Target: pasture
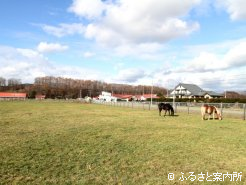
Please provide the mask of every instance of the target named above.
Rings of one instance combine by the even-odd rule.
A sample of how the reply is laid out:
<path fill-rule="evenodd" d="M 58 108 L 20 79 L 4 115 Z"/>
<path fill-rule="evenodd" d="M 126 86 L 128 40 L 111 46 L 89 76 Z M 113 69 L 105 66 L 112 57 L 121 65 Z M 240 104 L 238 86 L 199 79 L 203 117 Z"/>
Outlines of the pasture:
<path fill-rule="evenodd" d="M 213 173 L 231 174 L 242 172 L 241 180 L 232 184 L 246 184 L 246 142 L 245 138 L 246 128 L 246 122 L 239 119 L 227 118 L 221 121 L 217 120 L 202 121 L 200 114 L 194 115 L 183 113 L 173 117 L 165 116 L 159 116 L 158 110 L 142 110 L 123 107 L 115 107 L 102 105 L 59 102 L 21 101 L 17 102 L 0 102 L 0 184 L 156 184 L 211 184 L 216 182 L 208 182 L 214 178 Z M 215 184 L 231 184 L 230 178 L 229 177 Z M 168 180 L 168 173 L 174 173 L 174 180 Z M 193 176 L 188 172 L 194 172 L 196 178 L 192 183 Z M 198 177 L 201 172 L 205 174 L 204 179 Z M 182 175 L 187 178 L 182 180 Z"/>

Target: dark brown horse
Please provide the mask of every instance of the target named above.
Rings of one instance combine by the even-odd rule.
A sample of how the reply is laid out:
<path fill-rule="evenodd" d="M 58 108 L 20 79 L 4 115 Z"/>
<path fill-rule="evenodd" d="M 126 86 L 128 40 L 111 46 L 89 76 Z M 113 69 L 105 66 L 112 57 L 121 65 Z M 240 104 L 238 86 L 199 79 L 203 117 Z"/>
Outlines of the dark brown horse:
<path fill-rule="evenodd" d="M 161 111 L 164 110 L 165 111 L 164 118 L 166 115 L 167 110 L 169 112 L 169 116 L 172 115 L 170 116 L 174 116 L 174 110 L 172 106 L 170 105 L 172 104 L 166 103 L 159 103 L 158 106 L 159 112 L 159 116 L 161 116 Z"/>

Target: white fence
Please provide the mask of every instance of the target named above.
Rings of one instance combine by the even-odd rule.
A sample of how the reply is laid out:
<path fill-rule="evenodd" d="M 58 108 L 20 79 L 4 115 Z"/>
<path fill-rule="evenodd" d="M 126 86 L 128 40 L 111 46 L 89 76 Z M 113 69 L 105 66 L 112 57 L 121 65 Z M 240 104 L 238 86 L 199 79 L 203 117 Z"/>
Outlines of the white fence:
<path fill-rule="evenodd" d="M 172 103 L 174 102 L 169 102 L 174 108 L 176 115 L 180 112 L 185 112 L 188 114 L 200 114 L 200 107 L 204 104 L 206 104 L 215 106 L 220 109 L 221 113 L 222 113 L 223 117 L 232 117 L 239 118 L 245 120 L 246 118 L 246 104 L 240 103 L 203 103 L 183 102 L 178 102 Z M 121 107 L 135 108 L 147 110 L 158 110 L 158 103 L 156 102 L 152 102 L 152 104 L 149 102 L 133 102 L 135 101 L 129 102 L 111 102 L 97 101 L 93 101 L 93 103 L 106 105 L 110 106 Z"/>

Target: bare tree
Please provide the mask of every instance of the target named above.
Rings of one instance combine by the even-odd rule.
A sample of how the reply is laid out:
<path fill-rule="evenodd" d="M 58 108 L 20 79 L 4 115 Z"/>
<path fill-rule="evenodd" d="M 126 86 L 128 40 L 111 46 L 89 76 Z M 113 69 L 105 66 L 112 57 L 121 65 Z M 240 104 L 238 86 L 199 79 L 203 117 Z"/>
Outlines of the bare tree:
<path fill-rule="evenodd" d="M 11 78 L 9 79 L 8 80 L 8 86 L 16 86 L 21 84 L 21 79 Z"/>
<path fill-rule="evenodd" d="M 6 79 L 2 77 L 0 77 L 0 86 L 6 86 Z"/>

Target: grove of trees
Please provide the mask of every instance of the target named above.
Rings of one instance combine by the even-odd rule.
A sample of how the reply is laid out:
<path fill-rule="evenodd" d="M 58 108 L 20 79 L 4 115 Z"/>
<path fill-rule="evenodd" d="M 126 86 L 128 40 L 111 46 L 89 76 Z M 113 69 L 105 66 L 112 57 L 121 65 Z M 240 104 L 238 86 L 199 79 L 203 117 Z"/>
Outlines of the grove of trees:
<path fill-rule="evenodd" d="M 62 99 L 69 98 L 82 98 L 86 96 L 94 97 L 99 95 L 103 91 L 111 92 L 117 94 L 130 94 L 134 95 L 145 94 L 151 94 L 151 86 L 140 85 L 136 86 L 124 84 L 118 84 L 106 83 L 101 81 L 85 80 L 67 78 L 59 77 L 48 76 L 44 77 L 36 77 L 33 84 L 22 84 L 20 79 L 9 79 L 7 80 L 1 77 L 0 78 L 0 91 L 21 92 L 26 92 L 29 98 L 34 98 L 36 94 L 46 95 L 46 98 L 58 98 Z M 153 93 L 161 96 L 168 91 L 164 88 L 153 86 Z"/>

